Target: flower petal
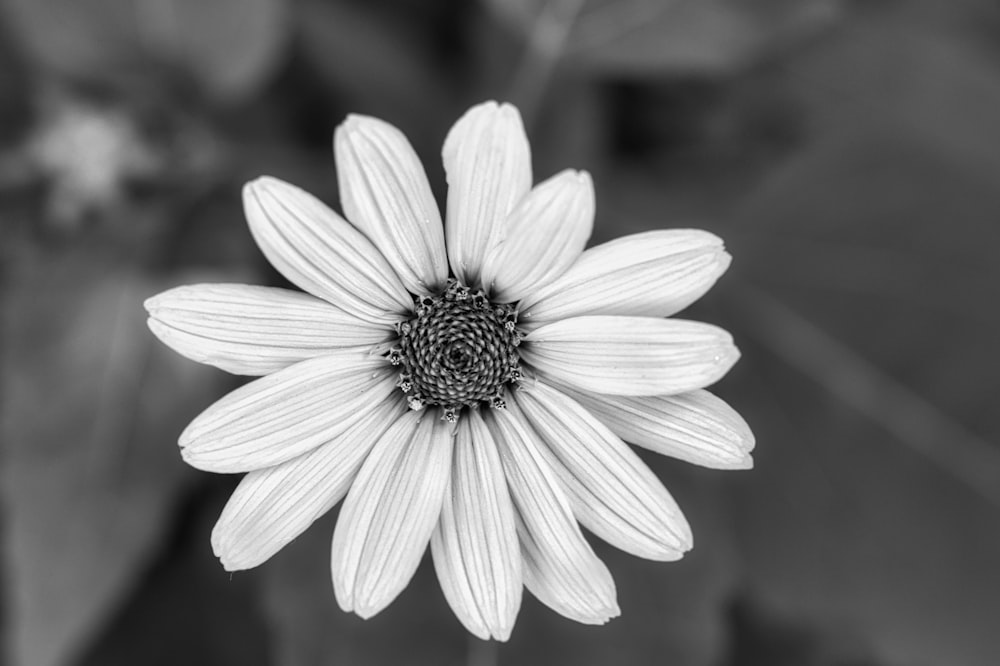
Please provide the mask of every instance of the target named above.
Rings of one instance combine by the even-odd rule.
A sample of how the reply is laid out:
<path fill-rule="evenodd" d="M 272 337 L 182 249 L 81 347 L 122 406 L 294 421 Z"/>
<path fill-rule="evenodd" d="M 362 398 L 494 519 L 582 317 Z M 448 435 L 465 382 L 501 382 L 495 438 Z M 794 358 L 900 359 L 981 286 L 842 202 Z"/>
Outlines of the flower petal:
<path fill-rule="evenodd" d="M 423 167 L 411 145 L 398 129 L 379 119 L 351 114 L 335 131 L 334 144 L 341 200 L 345 216 L 379 248 L 409 291 L 416 294 L 430 294 L 444 285 L 448 276 L 448 264 L 440 213 Z"/>
<path fill-rule="evenodd" d="M 493 438 L 477 410 L 466 410 L 457 427 L 452 473 L 439 524 L 432 537 L 431 545 L 435 568 L 446 598 L 458 618 L 471 633 L 485 640 L 493 638 L 503 641 L 508 639 L 521 603 L 522 587 L 521 561 L 513 508 L 500 457 Z"/>
<path fill-rule="evenodd" d="M 406 411 L 405 400 L 391 398 L 381 402 L 339 436 L 300 456 L 275 466 L 251 472 L 245 476 L 226 505 L 212 533 L 212 549 L 228 572 L 251 568 L 267 560 L 300 534 L 344 497 L 367 454 L 394 421 Z"/>
<path fill-rule="evenodd" d="M 402 319 L 399 315 L 412 308 L 412 299 L 388 263 L 371 241 L 315 197 L 292 185 L 271 177 L 262 177 L 245 185 L 243 192 L 244 206 L 251 232 L 266 257 L 286 278 L 304 290 L 327 301 L 360 318 L 377 323 L 393 323 Z"/>
<path fill-rule="evenodd" d="M 453 441 L 452 424 L 422 412 L 408 412 L 396 421 L 369 454 L 346 498 L 334 533 L 331 560 L 333 583 L 337 601 L 343 610 L 355 612 L 363 618 L 371 617 L 387 606 L 405 587 L 414 574 L 440 516 L 443 499 L 450 472 Z"/>
<path fill-rule="evenodd" d="M 482 264 L 489 249 L 503 237 L 507 215 L 529 190 L 532 182 L 530 149 L 518 110 L 509 104 L 499 105 L 495 102 L 487 102 L 471 108 L 454 125 L 445 140 L 442 155 L 449 188 L 448 192 L 445 229 L 450 266 L 455 276 L 466 286 L 477 286 Z"/>
<path fill-rule="evenodd" d="M 394 337 L 392 329 L 360 320 L 324 301 L 304 293 L 278 288 L 232 284 L 201 284 L 174 288 L 148 299 L 145 306 L 150 315 L 148 326 L 158 338 L 176 351 L 193 360 L 215 366 L 234 374 L 251 375 L 269 374 L 303 360 L 328 353 L 333 349 L 365 345 L 370 346 Z"/>
<path fill-rule="evenodd" d="M 585 315 L 671 316 L 701 297 L 730 265 L 731 257 L 723 248 L 722 240 L 707 231 L 684 230 L 657 230 L 625 236 L 589 249 L 560 277 L 526 298 L 521 302 L 519 319 L 524 323 L 544 322 Z"/>
<path fill-rule="evenodd" d="M 574 400 L 540 381 L 514 392 L 515 400 L 551 452 L 550 463 L 563 482 L 575 514 L 582 524 L 598 536 L 619 548 L 640 557 L 663 561 L 678 560 L 692 545 L 691 530 L 679 507 L 661 482 L 627 445 Z"/>
<path fill-rule="evenodd" d="M 542 453 L 543 446 L 515 403 L 511 401 L 506 409 L 491 410 L 487 416 L 487 422 L 499 447 L 515 510 L 524 568 L 523 573 L 526 586 L 542 602 L 565 617 L 587 624 L 602 624 L 619 615 L 615 586 L 610 573 L 585 540 L 556 477 Z"/>
<path fill-rule="evenodd" d="M 521 357 L 527 364 L 558 380 L 587 391 L 617 395 L 662 395 L 679 393 L 707 386 L 724 376 L 740 356 L 727 331 L 709 324 L 680 320 L 643 317 L 586 316 L 552 322 L 529 332 L 520 348 Z"/>
<path fill-rule="evenodd" d="M 563 386 L 559 388 L 578 401 L 621 438 L 628 442 L 668 456 L 706 467 L 720 469 L 748 469 L 753 467 L 752 451 L 755 445 L 754 435 L 743 418 L 723 400 L 704 390 L 698 390 L 671 396 L 612 396 L 583 392 Z"/>
<path fill-rule="evenodd" d="M 304 361 L 245 385 L 223 397 L 200 414 L 180 435 L 183 459 L 198 469 L 222 473 L 243 472 L 275 465 L 300 455 L 336 437 L 395 390 L 396 372 L 382 357 L 353 348 Z"/>
<path fill-rule="evenodd" d="M 496 302 L 517 302 L 562 275 L 580 256 L 593 229 L 595 206 L 594 188 L 589 173 L 566 170 L 538 185 L 520 201 L 508 217 L 506 235 L 487 255 L 483 268 L 482 281 Z"/>

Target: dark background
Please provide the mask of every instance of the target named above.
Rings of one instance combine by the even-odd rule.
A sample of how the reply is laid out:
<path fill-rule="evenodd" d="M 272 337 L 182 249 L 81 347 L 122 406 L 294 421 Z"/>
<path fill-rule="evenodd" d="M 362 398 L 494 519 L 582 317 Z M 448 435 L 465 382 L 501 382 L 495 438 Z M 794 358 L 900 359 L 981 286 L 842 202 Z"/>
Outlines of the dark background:
<path fill-rule="evenodd" d="M 0 0 L 0 313 L 2 317 L 0 481 L 0 637 L 9 666 L 413 664 L 669 664 L 679 666 L 989 666 L 1000 662 L 1000 350 L 1000 263 L 1000 4 L 983 0 L 339 0 Z M 259 569 L 229 575 L 212 556 L 208 534 L 237 478 L 201 474 L 182 465 L 174 442 L 186 422 L 238 380 L 175 356 L 147 333 L 141 301 L 168 286 L 199 281 L 276 282 L 244 228 L 238 187 L 263 172 L 291 180 L 337 206 L 330 136 L 348 111 L 380 116 L 407 132 L 443 195 L 439 148 L 449 126 L 468 106 L 491 97 L 519 105 L 532 141 L 536 181 L 568 166 L 593 172 L 598 202 L 596 242 L 649 228 L 700 226 L 725 237 L 735 264 L 714 290 L 685 316 L 727 326 L 744 353 L 735 370 L 715 388 L 748 419 L 758 438 L 755 471 L 722 473 L 645 455 L 681 504 L 695 529 L 696 548 L 678 564 L 649 563 L 595 543 L 617 579 L 622 617 L 601 628 L 574 625 L 527 596 L 510 643 L 500 646 L 469 637 L 450 613 L 427 561 L 395 604 L 367 623 L 337 610 L 328 576 L 332 514 Z"/>

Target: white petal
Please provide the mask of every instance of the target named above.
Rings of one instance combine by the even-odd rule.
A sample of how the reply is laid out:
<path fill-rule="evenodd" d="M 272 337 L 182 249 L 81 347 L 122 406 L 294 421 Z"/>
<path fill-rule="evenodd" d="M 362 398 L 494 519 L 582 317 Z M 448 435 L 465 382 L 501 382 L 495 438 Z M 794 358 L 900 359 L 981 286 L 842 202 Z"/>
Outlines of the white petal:
<path fill-rule="evenodd" d="M 569 387 L 560 387 L 584 406 L 621 438 L 628 442 L 668 456 L 706 467 L 720 469 L 748 469 L 753 467 L 752 451 L 755 445 L 755 438 L 745 420 L 731 407 L 721 399 L 706 391 L 698 390 L 671 396 L 610 396 L 577 391 Z"/>
<path fill-rule="evenodd" d="M 472 108 L 457 121 L 446 138 L 442 153 L 449 188 L 448 192 L 445 230 L 450 266 L 455 276 L 466 286 L 477 286 L 482 264 L 489 249 L 503 238 L 507 215 L 529 190 L 532 182 L 530 149 L 520 116 L 516 108 L 507 104 L 499 105 L 495 102 L 486 102 Z"/>
<path fill-rule="evenodd" d="M 466 410 L 458 424 L 451 479 L 445 497 L 440 521 L 431 541 L 434 564 L 445 596 L 456 615 L 470 632 L 483 639 L 495 638 L 504 641 L 508 639 L 520 606 L 522 590 L 521 561 L 513 508 L 497 446 L 477 410 Z"/>
<path fill-rule="evenodd" d="M 403 317 L 397 316 L 412 308 L 412 299 L 384 257 L 366 237 L 319 200 L 299 188 L 271 177 L 262 177 L 245 185 L 243 192 L 244 206 L 251 232 L 265 256 L 286 278 L 304 290 L 327 301 L 360 318 L 378 323 L 399 321 Z"/>
<path fill-rule="evenodd" d="M 386 607 L 405 587 L 414 574 L 440 516 L 444 493 L 450 472 L 453 441 L 452 424 L 437 418 L 435 412 L 419 413 L 411 411 L 399 418 L 371 451 L 346 498 L 334 533 L 331 560 L 333 583 L 337 601 L 344 611 L 353 611 L 363 618 L 371 617 Z"/>
<path fill-rule="evenodd" d="M 351 115 L 335 131 L 334 144 L 341 200 L 346 218 L 363 232 L 381 251 L 409 291 L 416 294 L 430 294 L 445 284 L 448 276 L 448 264 L 440 213 L 419 158 L 401 131 L 386 122 L 370 117 Z"/>
<path fill-rule="evenodd" d="M 593 392 L 617 395 L 666 395 L 702 388 L 720 379 L 740 357 L 730 335 L 722 329 L 705 323 L 646 317 L 586 316 L 553 322 L 531 331 L 520 348 L 521 359 L 536 369 L 572 386 Z"/>
<path fill-rule="evenodd" d="M 508 217 L 506 235 L 488 254 L 483 268 L 482 281 L 495 300 L 501 302 L 518 301 L 562 275 L 580 256 L 592 231 L 595 209 L 595 200 L 592 180 L 588 173 L 566 170 L 536 186 L 514 209 Z"/>
<path fill-rule="evenodd" d="M 255 567 L 268 559 L 300 534 L 344 497 L 362 463 L 373 445 L 396 419 L 406 411 L 405 400 L 386 400 L 368 412 L 341 435 L 309 452 L 273 467 L 250 472 L 243 479 L 226 505 L 212 533 L 212 548 L 226 569 L 232 571 Z"/>
<path fill-rule="evenodd" d="M 732 258 L 724 250 L 722 240 L 708 232 L 697 230 L 657 230 L 625 236 L 587 250 L 561 277 L 527 297 L 521 302 L 519 320 L 523 323 L 543 322 L 585 315 L 620 315 L 665 317 L 675 314 L 702 296 L 726 270 Z"/>
<path fill-rule="evenodd" d="M 575 514 L 582 524 L 598 536 L 615 546 L 640 557 L 663 561 L 678 560 L 692 545 L 691 530 L 679 507 L 661 482 L 627 445 L 574 400 L 540 381 L 514 392 L 515 400 L 552 454 L 550 462 L 564 484 Z"/>
<path fill-rule="evenodd" d="M 304 361 L 245 385 L 225 396 L 196 417 L 180 436 L 183 459 L 196 468 L 219 473 L 243 472 L 275 465 L 303 454 L 342 433 L 356 420 L 382 401 L 395 390 L 397 373 L 382 357 L 354 349 L 347 349 Z"/>
<path fill-rule="evenodd" d="M 186 357 L 236 374 L 251 375 L 269 374 L 300 361 L 329 353 L 332 349 L 377 344 L 395 336 L 390 327 L 376 325 L 356 318 L 322 300 L 304 293 L 278 288 L 232 284 L 200 284 L 174 288 L 148 299 L 145 306 L 150 315 L 148 326 L 160 340 Z"/>
<path fill-rule="evenodd" d="M 515 509 L 524 567 L 523 574 L 526 586 L 541 601 L 557 612 L 571 619 L 588 624 L 602 624 L 619 614 L 614 583 L 610 573 L 585 540 L 556 477 L 542 453 L 543 445 L 513 401 L 504 410 L 490 410 L 487 422 L 499 447 Z"/>

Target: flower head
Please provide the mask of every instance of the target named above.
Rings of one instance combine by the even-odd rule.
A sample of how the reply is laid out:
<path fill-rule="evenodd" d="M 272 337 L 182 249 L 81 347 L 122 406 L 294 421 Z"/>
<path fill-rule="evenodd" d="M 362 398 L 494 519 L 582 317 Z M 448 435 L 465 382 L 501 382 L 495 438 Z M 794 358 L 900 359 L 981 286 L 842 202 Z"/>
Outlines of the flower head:
<path fill-rule="evenodd" d="M 331 566 L 335 597 L 342 608 L 368 618 L 386 607 L 407 585 L 428 545 L 446 598 L 462 623 L 478 637 L 505 640 L 511 632 L 525 586 L 546 605 L 574 620 L 598 625 L 619 614 L 613 579 L 581 533 L 580 525 L 621 549 L 652 560 L 677 560 L 693 545 L 690 529 L 674 499 L 624 441 L 703 466 L 733 469 L 751 467 L 752 433 L 731 407 L 702 389 L 725 375 L 739 355 L 726 331 L 706 324 L 668 318 L 704 294 L 730 263 L 718 237 L 696 230 L 650 231 L 584 250 L 594 219 L 594 189 L 588 174 L 565 170 L 532 188 L 529 146 L 516 108 L 489 102 L 470 109 L 451 129 L 442 152 L 449 186 L 444 224 L 417 156 L 399 130 L 374 118 L 351 116 L 336 130 L 335 149 L 344 218 L 305 192 L 271 177 L 248 183 L 243 197 L 251 232 L 270 262 L 303 291 L 230 284 L 183 286 L 149 299 L 150 327 L 161 340 L 189 358 L 236 373 L 263 376 L 222 398 L 195 419 L 179 438 L 184 460 L 200 469 L 221 473 L 246 472 L 213 531 L 212 546 L 228 570 L 250 569 L 268 559 L 342 499 L 344 504 L 334 533 Z"/>

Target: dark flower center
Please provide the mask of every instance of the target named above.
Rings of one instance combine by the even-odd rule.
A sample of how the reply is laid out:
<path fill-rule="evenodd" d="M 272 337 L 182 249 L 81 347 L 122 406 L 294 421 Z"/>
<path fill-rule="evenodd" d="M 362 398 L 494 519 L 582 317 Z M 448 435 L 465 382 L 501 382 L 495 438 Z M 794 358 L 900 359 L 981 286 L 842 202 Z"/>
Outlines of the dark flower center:
<path fill-rule="evenodd" d="M 389 353 L 389 359 L 393 364 L 402 366 L 398 383 L 412 409 L 420 409 L 426 406 L 442 406 L 444 419 L 455 422 L 464 406 L 476 408 L 484 403 L 497 408 L 505 408 L 504 391 L 506 385 L 521 379 L 517 349 L 521 337 L 516 328 L 517 313 L 512 305 L 491 303 L 481 290 L 465 287 L 451 279 L 443 292 L 435 296 L 418 297 L 415 303 L 414 318 L 398 325 L 399 342 Z"/>

